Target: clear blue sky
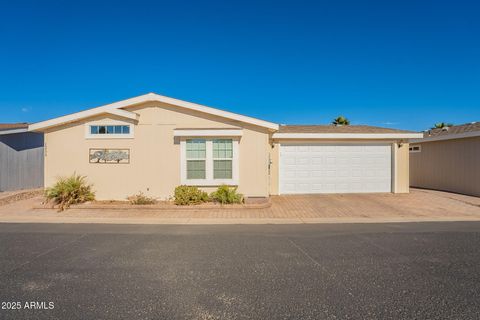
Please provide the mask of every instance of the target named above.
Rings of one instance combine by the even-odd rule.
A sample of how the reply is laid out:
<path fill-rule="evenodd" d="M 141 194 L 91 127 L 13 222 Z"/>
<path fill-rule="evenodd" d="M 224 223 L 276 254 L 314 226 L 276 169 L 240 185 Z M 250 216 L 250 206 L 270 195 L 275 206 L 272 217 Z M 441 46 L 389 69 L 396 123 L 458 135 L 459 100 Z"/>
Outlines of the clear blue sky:
<path fill-rule="evenodd" d="M 212 1 L 159 1 L 155 2 L 97 1 L 0 1 L 0 122 L 35 122 L 149 92 L 154 92 L 280 123 L 299 124 L 329 123 L 336 115 L 345 115 L 355 124 L 366 124 L 417 130 L 421 130 L 441 121 L 460 123 L 480 120 L 480 5 L 478 1 L 405 0 L 399 1 Z"/>

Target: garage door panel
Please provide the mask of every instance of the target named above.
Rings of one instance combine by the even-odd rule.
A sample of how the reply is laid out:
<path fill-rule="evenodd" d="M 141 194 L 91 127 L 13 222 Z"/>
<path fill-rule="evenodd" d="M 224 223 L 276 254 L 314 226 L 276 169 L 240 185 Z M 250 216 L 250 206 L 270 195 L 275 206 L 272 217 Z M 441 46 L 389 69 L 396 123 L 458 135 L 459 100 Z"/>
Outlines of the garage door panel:
<path fill-rule="evenodd" d="M 338 145 L 327 144 L 299 145 L 287 145 L 281 144 L 280 149 L 280 193 L 286 194 L 291 193 L 353 193 L 376 192 L 391 192 L 391 148 L 390 144 L 380 145 L 354 145 L 350 144 Z"/>
<path fill-rule="evenodd" d="M 295 158 L 289 158 L 285 157 L 284 162 L 285 165 L 294 165 L 295 163 Z"/>
<path fill-rule="evenodd" d="M 308 165 L 310 162 L 310 158 L 306 157 L 298 157 L 296 160 L 296 164 L 299 165 Z"/>

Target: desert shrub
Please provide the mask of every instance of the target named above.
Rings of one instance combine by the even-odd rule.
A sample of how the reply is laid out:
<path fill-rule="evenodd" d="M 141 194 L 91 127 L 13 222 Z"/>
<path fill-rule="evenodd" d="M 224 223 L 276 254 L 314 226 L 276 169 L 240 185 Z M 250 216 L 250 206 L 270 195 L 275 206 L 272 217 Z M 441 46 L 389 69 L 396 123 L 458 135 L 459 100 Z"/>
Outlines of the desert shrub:
<path fill-rule="evenodd" d="M 45 195 L 47 202 L 52 201 L 59 207 L 59 211 L 62 211 L 68 208 L 73 204 L 76 204 L 94 200 L 95 197 L 91 185 L 87 184 L 84 176 L 76 175 L 75 172 L 72 176 L 59 178 L 55 184 L 51 187 L 45 190 Z"/>
<path fill-rule="evenodd" d="M 242 203 L 243 201 L 243 195 L 239 193 L 237 193 L 237 187 L 230 187 L 226 185 L 222 185 L 218 187 L 218 189 L 210 194 L 210 198 L 215 202 L 218 202 L 222 204 L 229 204 Z"/>
<path fill-rule="evenodd" d="M 175 205 L 189 205 L 198 204 L 209 201 L 208 193 L 205 192 L 194 186 L 188 186 L 182 185 L 176 187 L 174 193 Z"/>
<path fill-rule="evenodd" d="M 147 205 L 154 204 L 156 203 L 156 199 L 151 197 L 146 196 L 143 192 L 139 192 L 139 193 L 128 197 L 129 202 L 134 205 Z"/>

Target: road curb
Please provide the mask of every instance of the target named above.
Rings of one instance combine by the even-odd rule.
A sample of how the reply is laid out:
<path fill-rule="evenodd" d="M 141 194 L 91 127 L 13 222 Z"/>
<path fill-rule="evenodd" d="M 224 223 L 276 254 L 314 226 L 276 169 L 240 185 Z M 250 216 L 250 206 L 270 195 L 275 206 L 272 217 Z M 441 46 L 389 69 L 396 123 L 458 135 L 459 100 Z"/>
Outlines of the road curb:
<path fill-rule="evenodd" d="M 156 219 L 146 218 L 103 218 L 81 217 L 47 217 L 41 216 L 35 217 L 1 216 L 0 223 L 28 223 L 77 224 L 128 224 L 161 225 L 236 225 L 240 224 L 251 225 L 282 224 L 364 224 L 387 223 L 404 223 L 427 222 L 455 222 L 480 221 L 480 217 L 463 217 L 441 218 L 432 219 L 430 218 L 401 218 L 353 219 L 309 219 L 291 218 L 287 219 L 283 218 L 265 218 L 253 219 L 231 218 L 219 218 L 215 219 L 209 218 L 160 218 Z"/>

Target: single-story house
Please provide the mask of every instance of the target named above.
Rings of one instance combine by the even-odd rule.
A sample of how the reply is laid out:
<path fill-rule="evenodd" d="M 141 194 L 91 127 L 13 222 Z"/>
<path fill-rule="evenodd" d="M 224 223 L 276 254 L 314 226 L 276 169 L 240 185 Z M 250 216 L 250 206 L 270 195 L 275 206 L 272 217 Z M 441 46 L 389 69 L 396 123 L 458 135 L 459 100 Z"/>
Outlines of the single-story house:
<path fill-rule="evenodd" d="M 476 196 L 480 196 L 480 122 L 474 122 L 466 124 L 453 126 L 425 131 L 423 139 L 413 140 L 410 146 L 410 185 L 416 187 L 441 190 Z"/>
<path fill-rule="evenodd" d="M 28 132 L 28 123 L 0 123 L 0 192 L 42 187 L 44 184 L 44 157 L 43 148 L 44 142 L 42 133 Z"/>
<path fill-rule="evenodd" d="M 156 94 L 151 93 L 30 125 L 28 130 L 45 133 L 45 186 L 51 186 L 59 176 L 66 176 L 75 173 L 85 175 L 94 186 L 98 199 L 123 199 L 140 191 L 161 199 L 172 197 L 176 185 L 195 185 L 210 191 L 222 184 L 237 186 L 239 191 L 247 197 L 267 197 L 271 195 L 305 193 L 339 193 L 382 192 L 405 193 L 409 191 L 409 167 L 408 140 L 414 138 L 420 138 L 421 134 L 400 130 L 366 126 L 344 126 L 322 125 L 304 126 L 282 125 Z"/>

